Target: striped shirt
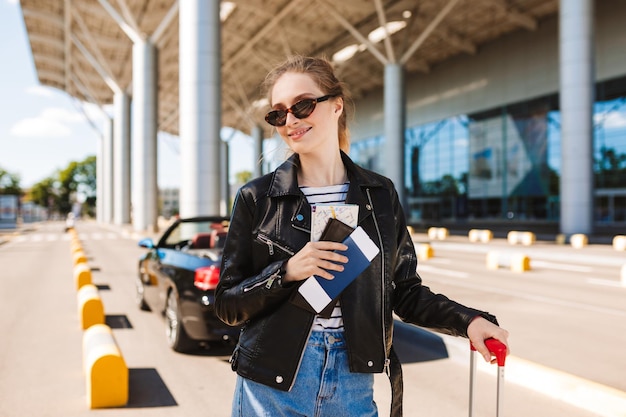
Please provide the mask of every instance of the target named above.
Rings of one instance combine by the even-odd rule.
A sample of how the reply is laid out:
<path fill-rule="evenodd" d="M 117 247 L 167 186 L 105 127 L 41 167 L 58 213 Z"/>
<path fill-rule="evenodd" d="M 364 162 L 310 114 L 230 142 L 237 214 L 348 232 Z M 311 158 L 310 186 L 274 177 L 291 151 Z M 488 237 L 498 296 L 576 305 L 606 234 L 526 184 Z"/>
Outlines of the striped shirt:
<path fill-rule="evenodd" d="M 345 203 L 345 201 L 349 186 L 349 181 L 343 184 L 321 187 L 310 187 L 304 186 L 300 188 L 306 197 L 310 205 L 321 204 L 319 203 L 341 204 Z M 329 319 L 316 316 L 313 325 L 313 331 L 332 331 L 343 330 L 343 321 L 340 303 L 337 302 Z"/>

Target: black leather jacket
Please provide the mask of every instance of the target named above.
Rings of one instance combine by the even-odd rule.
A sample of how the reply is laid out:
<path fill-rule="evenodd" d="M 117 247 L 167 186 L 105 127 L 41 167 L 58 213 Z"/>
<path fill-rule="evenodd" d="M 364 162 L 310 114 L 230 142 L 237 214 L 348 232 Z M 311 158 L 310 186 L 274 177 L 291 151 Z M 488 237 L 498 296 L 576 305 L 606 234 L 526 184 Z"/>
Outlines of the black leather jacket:
<path fill-rule="evenodd" d="M 215 304 L 218 317 L 230 325 L 244 325 L 239 342 L 231 360 L 233 368 L 243 377 L 286 391 L 292 387 L 314 319 L 314 314 L 291 303 L 289 298 L 301 283 L 282 284 L 278 275 L 283 262 L 302 248 L 310 239 L 311 208 L 298 186 L 296 174 L 299 162 L 297 153 L 271 173 L 253 180 L 241 188 L 237 194 L 223 254 L 220 283 L 217 288 Z M 483 312 L 468 308 L 432 292 L 425 286 L 416 271 L 417 259 L 412 240 L 406 226 L 404 214 L 392 182 L 384 177 L 355 165 L 348 156 L 342 153 L 350 183 L 346 202 L 359 205 L 359 224 L 381 250 L 369 266 L 340 296 L 351 372 L 380 373 L 388 366 L 393 332 L 393 311 L 404 321 L 449 334 L 465 336 L 469 322 L 479 314 L 494 322 L 496 318 Z"/>

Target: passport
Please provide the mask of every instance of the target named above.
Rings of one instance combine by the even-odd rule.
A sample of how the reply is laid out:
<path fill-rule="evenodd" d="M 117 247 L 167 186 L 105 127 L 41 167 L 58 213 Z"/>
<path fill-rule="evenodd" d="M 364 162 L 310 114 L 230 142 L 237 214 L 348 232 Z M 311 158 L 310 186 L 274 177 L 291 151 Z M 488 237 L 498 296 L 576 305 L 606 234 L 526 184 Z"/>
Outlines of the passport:
<path fill-rule="evenodd" d="M 349 248 L 345 251 L 337 251 L 348 258 L 348 262 L 343 264 L 344 270 L 340 272 L 333 271 L 334 279 L 329 280 L 314 275 L 306 279 L 302 285 L 298 288 L 298 292 L 315 312 L 319 313 L 336 298 L 351 283 L 368 267 L 373 259 L 380 251 L 379 249 L 362 228 L 358 226 L 341 242 Z"/>

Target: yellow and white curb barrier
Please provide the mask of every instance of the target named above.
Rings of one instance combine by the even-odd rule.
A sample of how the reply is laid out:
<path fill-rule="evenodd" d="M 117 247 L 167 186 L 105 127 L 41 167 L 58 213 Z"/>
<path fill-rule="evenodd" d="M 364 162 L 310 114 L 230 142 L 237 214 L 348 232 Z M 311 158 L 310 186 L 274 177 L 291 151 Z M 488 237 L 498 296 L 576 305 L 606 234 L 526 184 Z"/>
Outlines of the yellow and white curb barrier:
<path fill-rule="evenodd" d="M 428 234 L 428 238 L 434 240 L 445 240 L 449 235 L 449 231 L 447 228 L 441 227 L 430 227 L 427 232 Z"/>
<path fill-rule="evenodd" d="M 73 272 L 75 284 L 75 288 L 79 291 L 82 286 L 89 284 L 92 284 L 92 276 L 90 267 L 85 263 L 79 263 L 74 267 Z"/>
<path fill-rule="evenodd" d="M 71 245 L 71 250 L 72 256 L 77 252 L 82 252 L 83 250 L 82 246 L 80 242 L 76 240 L 72 240 Z"/>
<path fill-rule="evenodd" d="M 469 237 L 470 242 L 480 242 L 485 243 L 490 242 L 493 238 L 493 234 L 491 230 L 483 229 L 471 229 L 468 234 L 468 239 Z"/>
<path fill-rule="evenodd" d="M 90 409 L 120 407 L 127 405 L 129 396 L 129 370 L 109 326 L 105 324 L 105 316 L 104 307 L 97 288 L 92 282 L 91 271 L 77 234 L 76 230 L 72 228 L 68 231 L 72 235 L 71 250 L 74 263 L 74 280 L 77 291 L 78 313 L 81 327 L 84 331 L 82 344 L 83 356 L 83 369 L 86 381 L 86 396 L 87 404 Z"/>
<path fill-rule="evenodd" d="M 126 406 L 129 394 L 129 371 L 127 366 L 110 328 L 102 323 L 90 327 L 83 333 L 83 364 L 86 380 L 86 390 L 87 404 L 90 409 Z"/>
<path fill-rule="evenodd" d="M 584 234 L 573 234 L 570 238 L 570 243 L 573 248 L 575 248 L 579 249 L 585 247 L 588 243 L 588 239 L 586 235 Z"/>
<path fill-rule="evenodd" d="M 72 253 L 73 261 L 74 265 L 77 265 L 83 263 L 87 264 L 87 259 L 86 255 L 82 249 Z"/>
<path fill-rule="evenodd" d="M 426 260 L 430 259 L 435 256 L 434 255 L 434 251 L 431 245 L 427 243 L 422 243 L 417 245 L 416 251 L 418 256 L 418 260 Z"/>
<path fill-rule="evenodd" d="M 536 235 L 532 232 L 526 231 L 510 231 L 507 235 L 507 240 L 509 244 L 513 245 L 517 244 L 521 244 L 525 246 L 529 246 L 535 243 L 536 239 Z"/>
<path fill-rule="evenodd" d="M 523 272 L 531 270 L 530 259 L 526 254 L 519 253 L 491 251 L 487 253 L 486 260 L 487 268 L 491 270 L 496 270 L 502 267 L 510 268 L 511 272 Z"/>
<path fill-rule="evenodd" d="M 615 235 L 612 241 L 612 245 L 615 250 L 620 251 L 625 251 L 626 249 L 626 235 Z"/>
<path fill-rule="evenodd" d="M 104 308 L 96 286 L 92 284 L 86 284 L 81 287 L 77 293 L 78 309 L 78 313 L 82 330 L 87 329 L 96 324 L 105 324 L 105 317 Z"/>

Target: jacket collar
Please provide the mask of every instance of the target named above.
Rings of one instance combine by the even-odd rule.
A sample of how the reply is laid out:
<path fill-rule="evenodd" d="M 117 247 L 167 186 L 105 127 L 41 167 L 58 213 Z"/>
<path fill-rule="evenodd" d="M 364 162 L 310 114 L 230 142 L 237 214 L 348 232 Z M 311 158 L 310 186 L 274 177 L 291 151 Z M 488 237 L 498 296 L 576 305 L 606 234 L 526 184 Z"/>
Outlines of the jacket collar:
<path fill-rule="evenodd" d="M 299 154 L 293 154 L 275 170 L 269 189 L 268 194 L 271 197 L 275 197 L 287 195 L 302 195 L 298 185 L 297 176 L 297 172 L 300 165 Z M 353 162 L 350 157 L 340 150 L 343 163 L 346 167 L 351 185 L 348 199 L 350 200 L 350 194 L 356 193 L 356 187 L 351 186 L 356 183 L 360 188 L 375 187 L 380 187 L 382 184 L 379 179 L 370 172 L 360 167 Z"/>
<path fill-rule="evenodd" d="M 269 197 L 275 197 L 291 195 L 301 197 L 298 206 L 291 220 L 293 226 L 299 229 L 310 231 L 310 207 L 299 188 L 297 178 L 297 171 L 300 163 L 298 154 L 293 154 L 275 170 L 268 192 Z M 351 204 L 357 204 L 359 207 L 359 223 L 371 214 L 373 208 L 369 203 L 366 190 L 369 188 L 380 187 L 384 185 L 377 176 L 372 172 L 364 169 L 355 164 L 348 155 L 341 151 L 342 160 L 347 169 L 350 185 L 346 199 L 346 203 Z"/>

